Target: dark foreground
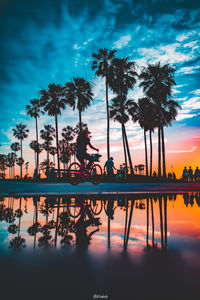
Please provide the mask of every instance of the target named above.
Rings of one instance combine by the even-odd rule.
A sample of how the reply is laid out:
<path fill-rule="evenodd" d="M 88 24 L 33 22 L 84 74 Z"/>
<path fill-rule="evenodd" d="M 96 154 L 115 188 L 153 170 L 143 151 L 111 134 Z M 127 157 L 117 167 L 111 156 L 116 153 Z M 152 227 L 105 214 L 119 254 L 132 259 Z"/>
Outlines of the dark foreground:
<path fill-rule="evenodd" d="M 39 255 L 31 253 L 19 257 L 11 256 L 1 257 L 0 261 L 1 267 L 1 273 L 0 277 L 1 287 L 1 295 L 3 294 L 6 299 L 44 299 L 96 299 L 100 298 L 109 299 L 199 299 L 199 277 L 200 267 L 199 262 L 191 265 L 185 263 L 178 253 L 170 251 L 164 251 L 148 249 L 144 249 L 142 255 L 136 255 L 132 257 L 126 253 L 124 254 L 113 255 L 108 253 L 99 259 L 89 257 L 88 255 L 65 255 L 65 253 L 48 254 Z"/>

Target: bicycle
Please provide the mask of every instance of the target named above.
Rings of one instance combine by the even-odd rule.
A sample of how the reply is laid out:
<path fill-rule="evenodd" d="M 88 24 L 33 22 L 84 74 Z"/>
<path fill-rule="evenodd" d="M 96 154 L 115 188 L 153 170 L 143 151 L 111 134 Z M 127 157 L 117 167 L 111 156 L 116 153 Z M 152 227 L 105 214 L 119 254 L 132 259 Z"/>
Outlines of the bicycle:
<path fill-rule="evenodd" d="M 90 168 L 88 169 L 84 166 L 86 165 L 82 165 L 79 163 L 75 162 L 70 165 L 68 171 L 69 181 L 72 185 L 76 185 L 82 181 L 83 179 L 87 179 L 91 180 L 92 183 L 96 185 L 100 183 L 102 178 L 102 169 L 100 165 L 95 163 L 95 162 L 99 162 L 101 155 L 97 154 L 93 154 L 91 155 L 93 160 Z"/>

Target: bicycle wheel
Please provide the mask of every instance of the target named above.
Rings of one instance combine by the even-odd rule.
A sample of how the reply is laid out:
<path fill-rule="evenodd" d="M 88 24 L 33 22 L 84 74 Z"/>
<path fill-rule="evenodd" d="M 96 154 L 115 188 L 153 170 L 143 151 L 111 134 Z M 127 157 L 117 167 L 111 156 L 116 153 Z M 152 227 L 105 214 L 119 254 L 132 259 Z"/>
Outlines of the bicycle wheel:
<path fill-rule="evenodd" d="M 80 215 L 81 211 L 81 206 L 80 199 L 76 197 L 73 198 L 72 197 L 70 203 L 67 204 L 67 208 L 68 212 L 71 217 L 76 218 Z"/>
<path fill-rule="evenodd" d="M 93 164 L 92 168 L 91 166 L 90 174 L 91 182 L 94 184 L 99 184 L 101 182 L 102 176 L 102 170 L 101 166 L 97 164 Z"/>
<path fill-rule="evenodd" d="M 80 170 L 80 164 L 79 164 L 75 162 L 73 163 L 69 166 L 68 172 L 69 176 L 69 181 L 72 185 L 76 185 L 81 181 Z"/>
<path fill-rule="evenodd" d="M 103 206 L 103 204 L 101 200 L 91 200 L 90 205 L 91 211 L 92 211 L 94 215 L 99 215 L 101 213 Z"/>

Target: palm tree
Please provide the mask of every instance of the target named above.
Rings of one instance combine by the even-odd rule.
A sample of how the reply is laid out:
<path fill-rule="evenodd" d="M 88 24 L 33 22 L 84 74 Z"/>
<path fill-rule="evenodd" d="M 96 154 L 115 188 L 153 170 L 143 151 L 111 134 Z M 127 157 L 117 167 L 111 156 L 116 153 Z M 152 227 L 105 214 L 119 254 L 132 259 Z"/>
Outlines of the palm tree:
<path fill-rule="evenodd" d="M 15 143 L 12 143 L 10 147 L 12 151 L 14 151 L 16 157 L 17 159 L 16 151 L 17 153 L 20 149 L 20 144 L 17 142 L 13 142 Z M 13 177 L 15 177 L 15 163 L 16 159 L 14 162 L 13 171 Z"/>
<path fill-rule="evenodd" d="M 117 95 L 115 102 L 115 104 L 117 100 L 121 113 L 124 105 L 124 107 L 129 103 L 125 103 L 126 101 L 126 96 L 128 92 L 128 90 L 133 88 L 136 82 L 136 78 L 137 74 L 135 70 L 135 64 L 133 61 L 129 61 L 129 58 L 120 59 L 116 58 L 115 57 L 112 61 L 112 65 L 110 71 L 109 84 L 114 93 L 118 94 Z M 123 120 L 122 125 L 122 130 L 128 156 L 131 173 L 133 173 L 133 169 L 130 152 L 129 148 L 128 141 L 124 124 L 125 124 Z"/>
<path fill-rule="evenodd" d="M 175 69 L 168 64 L 161 66 L 160 62 L 154 64 L 150 64 L 145 68 L 143 68 L 142 72 L 139 76 L 141 80 L 140 85 L 143 89 L 146 96 L 153 100 L 157 107 L 158 117 L 158 176 L 161 176 L 161 108 L 162 104 L 166 101 L 167 97 L 170 97 L 172 93 L 172 88 L 175 84 L 174 77 Z"/>
<path fill-rule="evenodd" d="M 40 115 L 40 113 L 44 113 L 41 109 L 40 103 L 39 99 L 34 99 L 30 101 L 31 105 L 27 105 L 26 107 L 27 111 L 27 114 L 31 116 L 29 117 L 33 117 L 35 118 L 36 126 L 36 138 L 37 144 L 39 144 L 38 137 L 38 125 L 37 120 Z M 36 167 L 37 173 L 38 175 L 39 161 L 39 153 L 40 152 L 36 151 L 37 155 Z"/>
<path fill-rule="evenodd" d="M 171 124 L 174 120 L 175 122 L 178 113 L 178 109 L 181 109 L 181 107 L 175 100 L 171 99 L 170 99 L 163 103 L 163 104 L 161 107 L 161 132 L 162 142 L 162 146 L 163 170 L 163 177 L 167 178 L 166 177 L 166 167 L 165 150 L 164 131 L 164 126 L 172 125 Z"/>
<path fill-rule="evenodd" d="M 105 78 L 106 92 L 106 102 L 107 120 L 107 156 L 108 160 L 110 156 L 110 151 L 109 132 L 110 128 L 109 119 L 109 108 L 108 95 L 109 79 L 110 67 L 115 54 L 116 50 L 112 50 L 110 51 L 106 48 L 102 49 L 99 49 L 99 51 L 97 54 L 93 53 L 92 56 L 95 60 L 93 62 L 92 66 L 92 70 L 96 70 L 95 74 L 100 77 Z"/>
<path fill-rule="evenodd" d="M 13 152 L 9 153 L 8 152 L 7 159 L 7 166 L 9 169 L 9 179 L 11 179 L 13 175 L 12 172 L 13 174 L 12 170 L 14 166 L 16 158 L 16 154 Z"/>
<path fill-rule="evenodd" d="M 70 146 L 69 142 L 71 142 L 74 138 L 75 134 L 75 130 L 70 126 L 67 126 L 63 128 L 62 131 L 61 136 L 62 134 L 63 139 L 60 143 L 62 147 L 62 159 L 65 167 L 65 163 L 69 164 L 67 163 L 69 162 L 71 155 Z"/>
<path fill-rule="evenodd" d="M 55 129 L 54 130 L 53 126 L 49 125 L 45 125 L 44 127 L 45 128 L 40 131 L 40 135 L 41 139 L 45 142 L 42 145 L 43 149 L 47 152 L 47 174 L 49 170 L 48 161 L 49 163 L 49 154 L 51 150 L 52 146 L 52 142 L 55 136 L 56 136 Z"/>
<path fill-rule="evenodd" d="M 60 179 L 60 168 L 59 151 L 58 147 L 59 149 L 58 124 L 58 115 L 61 115 L 61 109 L 65 109 L 67 103 L 71 103 L 65 99 L 63 91 L 63 87 L 60 85 L 53 84 L 49 84 L 47 90 L 44 90 L 44 89 L 40 91 L 41 96 L 40 103 L 43 108 L 44 106 L 44 111 L 48 113 L 48 115 L 53 116 L 55 117 L 56 137 L 57 156 L 58 170 L 58 176 Z"/>
<path fill-rule="evenodd" d="M 1 179 L 5 179 L 6 175 L 5 170 L 6 172 L 7 166 L 7 156 L 4 154 L 0 154 L 0 170 L 2 171 L 1 175 Z"/>
<path fill-rule="evenodd" d="M 126 167 L 126 171 L 127 169 L 127 161 L 126 150 L 128 155 L 131 172 L 133 173 L 132 161 L 131 160 L 128 142 L 127 138 L 125 125 L 129 120 L 129 111 L 132 106 L 133 108 L 134 102 L 134 101 L 126 99 L 126 96 L 117 96 L 111 100 L 112 105 L 110 107 L 110 115 L 111 119 L 120 123 L 122 128 L 122 138 L 124 151 L 124 155 Z"/>
<path fill-rule="evenodd" d="M 79 121 L 80 127 L 82 130 L 82 120 L 81 115 L 84 110 L 90 105 L 93 100 L 93 96 L 91 83 L 84 79 L 85 78 L 78 77 L 77 78 L 73 78 L 73 82 L 67 82 L 65 85 L 64 91 L 66 99 L 70 104 L 73 108 L 73 110 L 78 109 L 79 113 Z"/>
<path fill-rule="evenodd" d="M 56 151 L 56 147 L 52 146 L 51 145 L 49 153 L 53 156 L 53 160 L 54 166 L 55 168 L 55 157 Z"/>
<path fill-rule="evenodd" d="M 26 128 L 27 126 L 20 123 L 20 124 L 15 126 L 17 127 L 11 130 L 13 130 L 13 135 L 19 140 L 20 140 L 21 157 L 20 162 L 21 160 L 20 169 L 20 176 L 22 180 L 22 167 L 23 163 L 22 148 L 22 142 L 26 137 L 27 139 L 28 135 L 29 129 Z"/>
<path fill-rule="evenodd" d="M 29 145 L 32 150 L 34 151 L 35 157 L 35 166 L 36 170 L 38 169 L 37 164 L 37 160 L 38 162 L 36 155 L 37 153 L 37 155 L 42 152 L 43 148 L 42 150 L 42 145 L 40 144 L 35 140 L 33 140 Z M 37 173 L 38 175 L 38 170 Z"/>
<path fill-rule="evenodd" d="M 144 136 L 145 152 L 145 160 L 146 172 L 146 176 L 148 176 L 148 162 L 147 145 L 146 136 L 146 132 L 148 129 L 148 124 L 147 120 L 149 104 L 149 99 L 145 98 L 140 98 L 142 99 L 138 99 L 138 103 L 133 102 L 133 106 L 130 107 L 129 112 L 132 118 L 133 122 L 138 122 L 141 128 L 143 128 L 144 132 Z"/>

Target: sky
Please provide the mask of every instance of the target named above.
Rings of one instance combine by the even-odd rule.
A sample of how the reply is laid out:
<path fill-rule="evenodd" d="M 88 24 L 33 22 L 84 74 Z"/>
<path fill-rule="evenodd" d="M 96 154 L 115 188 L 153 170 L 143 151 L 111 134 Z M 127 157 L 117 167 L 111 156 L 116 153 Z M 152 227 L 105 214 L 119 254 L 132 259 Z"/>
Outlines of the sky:
<path fill-rule="evenodd" d="M 24 160 L 30 162 L 30 168 L 34 167 L 33 153 L 29 146 L 30 141 L 35 139 L 35 120 L 27 116 L 25 107 L 31 99 L 38 98 L 40 89 L 46 89 L 49 83 L 64 84 L 74 77 L 83 77 L 92 82 L 94 96 L 93 103 L 83 114 L 83 122 L 87 123 L 92 134 L 92 144 L 99 148 L 102 155 L 102 164 L 106 158 L 106 121 L 105 98 L 105 83 L 103 79 L 97 77 L 91 69 L 92 61 L 92 52 L 97 53 L 100 48 L 117 49 L 116 56 L 120 58 L 128 57 L 136 63 L 138 72 L 149 63 L 154 63 L 159 61 L 163 64 L 168 63 L 176 66 L 174 97 L 182 106 L 176 121 L 165 130 L 167 172 L 173 170 L 180 176 L 184 166 L 200 167 L 200 135 L 199 131 L 200 123 L 200 24 L 200 2 L 193 0 L 184 1 L 180 0 L 152 0 L 148 1 L 140 0 L 75 0 L 71 1 L 65 0 L 0 0 L 0 7 L 0 98 L 1 104 L 0 135 L 1 153 L 10 153 L 10 144 L 16 141 L 12 134 L 12 129 L 20 122 L 27 125 L 30 130 L 28 139 L 24 140 Z M 138 125 L 129 120 L 126 126 L 134 166 L 144 162 L 144 151 L 143 132 Z M 123 160 L 123 154 L 120 125 L 112 120 L 111 125 L 111 152 L 117 167 Z M 78 121 L 78 114 L 68 106 L 59 118 L 59 130 L 68 125 L 74 126 Z M 144 95 L 137 83 L 134 89 L 130 91 L 128 96 L 136 101 Z M 157 130 L 153 136 L 154 157 L 153 155 L 153 169 L 157 169 Z M 54 124 L 54 119 L 44 114 L 39 121 L 40 130 L 47 124 Z M 41 153 L 41 160 L 45 158 L 45 153 Z M 110 90 L 109 99 L 114 96 Z"/>

